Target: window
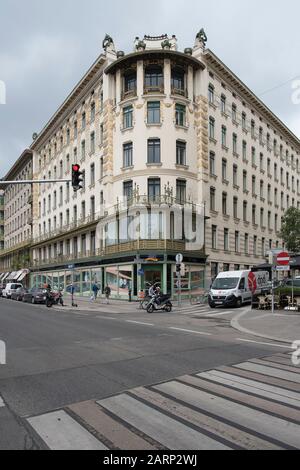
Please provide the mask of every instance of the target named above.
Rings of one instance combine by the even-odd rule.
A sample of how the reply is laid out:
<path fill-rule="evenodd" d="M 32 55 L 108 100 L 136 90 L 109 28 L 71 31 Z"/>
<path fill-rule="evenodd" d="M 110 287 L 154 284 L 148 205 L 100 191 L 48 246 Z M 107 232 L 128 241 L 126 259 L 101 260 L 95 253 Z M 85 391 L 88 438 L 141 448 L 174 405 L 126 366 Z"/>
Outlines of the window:
<path fill-rule="evenodd" d="M 178 67 L 174 67 L 172 68 L 171 79 L 171 85 L 172 91 L 173 93 L 177 93 L 184 94 L 185 88 L 185 72 L 182 68 Z"/>
<path fill-rule="evenodd" d="M 222 146 L 225 147 L 226 147 L 227 137 L 227 130 L 225 126 L 222 126 Z"/>
<path fill-rule="evenodd" d="M 244 238 L 245 243 L 245 247 L 244 245 L 245 250 L 244 250 L 246 255 L 247 254 L 249 253 L 249 235 L 247 234 L 245 234 L 245 240 Z"/>
<path fill-rule="evenodd" d="M 221 111 L 224 115 L 226 112 L 226 97 L 225 95 L 221 95 Z"/>
<path fill-rule="evenodd" d="M 176 125 L 179 126 L 186 126 L 186 105 L 176 104 Z"/>
<path fill-rule="evenodd" d="M 229 230 L 225 228 L 224 231 L 224 251 L 229 251 Z"/>
<path fill-rule="evenodd" d="M 90 169 L 90 184 L 93 185 L 95 184 L 95 164 L 91 164 Z"/>
<path fill-rule="evenodd" d="M 158 164 L 161 162 L 160 151 L 160 139 L 149 139 L 148 142 L 148 164 Z"/>
<path fill-rule="evenodd" d="M 256 177 L 254 176 L 252 176 L 252 196 L 256 196 Z"/>
<path fill-rule="evenodd" d="M 243 151 L 242 149 L 243 155 L 243 161 L 246 161 L 247 159 L 247 142 L 245 141 L 243 141 L 242 147 Z"/>
<path fill-rule="evenodd" d="M 210 84 L 208 88 L 208 94 L 209 102 L 210 104 L 214 104 L 214 86 Z"/>
<path fill-rule="evenodd" d="M 223 181 L 227 181 L 227 161 L 226 159 L 222 159 L 222 179 Z"/>
<path fill-rule="evenodd" d="M 211 139 L 215 139 L 215 119 L 211 117 L 209 119 L 209 138 Z"/>
<path fill-rule="evenodd" d="M 92 132 L 90 136 L 90 148 L 91 154 L 95 153 L 95 132 Z"/>
<path fill-rule="evenodd" d="M 243 191 L 246 192 L 247 192 L 247 171 L 244 170 L 243 173 Z"/>
<path fill-rule="evenodd" d="M 124 129 L 132 128 L 133 126 L 133 108 L 132 106 L 128 106 L 124 108 L 123 109 L 123 125 Z"/>
<path fill-rule="evenodd" d="M 90 214 L 93 219 L 95 215 L 95 198 L 93 195 L 90 199 Z"/>
<path fill-rule="evenodd" d="M 212 228 L 212 249 L 217 249 L 217 226 L 213 225 Z"/>
<path fill-rule="evenodd" d="M 237 122 L 237 106 L 234 104 L 232 104 L 232 120 L 235 122 Z"/>
<path fill-rule="evenodd" d="M 246 130 L 246 114 L 244 113 L 242 113 L 242 126 L 243 130 Z"/>
<path fill-rule="evenodd" d="M 233 153 L 236 154 L 237 154 L 237 136 L 234 132 L 233 137 Z"/>
<path fill-rule="evenodd" d="M 161 191 L 160 183 L 160 179 L 158 178 L 150 178 L 148 181 L 148 194 L 149 200 L 156 201 L 160 196 L 160 189 Z"/>
<path fill-rule="evenodd" d="M 243 204 L 243 221 L 246 222 L 248 221 L 248 205 L 247 201 L 244 201 Z"/>
<path fill-rule="evenodd" d="M 239 198 L 235 197 L 233 199 L 233 217 L 236 219 L 238 219 L 238 199 Z"/>
<path fill-rule="evenodd" d="M 86 114 L 84 111 L 82 114 L 82 129 L 83 131 L 86 127 Z"/>
<path fill-rule="evenodd" d="M 85 158 L 86 152 L 86 148 L 85 141 L 84 139 L 81 143 L 81 159 L 84 160 Z"/>
<path fill-rule="evenodd" d="M 160 113 L 160 103 L 159 101 L 157 102 L 148 102 L 147 107 L 147 123 L 150 124 L 158 124 L 161 122 Z"/>
<path fill-rule="evenodd" d="M 125 199 L 126 197 L 128 201 L 129 200 L 132 198 L 133 190 L 133 183 L 131 179 L 130 181 L 123 182 L 123 192 Z"/>
<path fill-rule="evenodd" d="M 74 139 L 77 139 L 78 134 L 77 121 L 74 123 Z"/>
<path fill-rule="evenodd" d="M 239 233 L 237 230 L 235 233 L 235 252 L 238 253 L 239 251 Z"/>
<path fill-rule="evenodd" d="M 132 167 L 133 165 L 133 144 L 134 143 L 130 142 L 123 145 L 123 167 L 125 168 Z"/>
<path fill-rule="evenodd" d="M 182 180 L 177 180 L 176 183 L 176 194 L 177 202 L 180 204 L 184 204 L 186 201 L 186 181 Z"/>
<path fill-rule="evenodd" d="M 233 167 L 233 185 L 236 186 L 238 185 L 238 168 L 236 164 L 234 164 Z"/>
<path fill-rule="evenodd" d="M 124 86 L 125 94 L 128 94 L 136 91 L 136 74 L 135 70 L 128 70 L 124 75 Z"/>
<path fill-rule="evenodd" d="M 210 174 L 211 176 L 215 176 L 215 154 L 214 152 L 210 152 L 210 157 L 209 161 L 210 169 Z"/>
<path fill-rule="evenodd" d="M 222 213 L 223 215 L 227 215 L 227 194 L 228 193 L 224 192 L 222 194 Z"/>
<path fill-rule="evenodd" d="M 255 147 L 252 147 L 251 153 L 252 159 L 252 165 L 256 165 L 256 151 Z"/>
<path fill-rule="evenodd" d="M 102 123 L 100 126 L 100 145 L 103 145 L 104 139 L 104 126 Z"/>
<path fill-rule="evenodd" d="M 254 236 L 253 241 L 253 253 L 256 257 L 257 251 L 257 236 Z"/>
<path fill-rule="evenodd" d="M 176 143 L 176 164 L 181 166 L 185 166 L 186 164 L 186 142 L 180 141 L 178 140 Z"/>
<path fill-rule="evenodd" d="M 94 122 L 95 118 L 95 103 L 94 101 L 91 105 L 91 122 Z"/>
<path fill-rule="evenodd" d="M 254 205 L 252 205 L 252 224 L 255 225 L 256 225 L 256 206 Z"/>
<path fill-rule="evenodd" d="M 216 210 L 215 199 L 215 195 L 216 191 L 215 188 L 210 188 L 210 210 L 214 211 Z"/>
<path fill-rule="evenodd" d="M 163 85 L 163 70 L 161 66 L 157 65 L 152 65 L 145 68 L 145 84 L 146 90 L 155 90 L 162 91 Z"/>

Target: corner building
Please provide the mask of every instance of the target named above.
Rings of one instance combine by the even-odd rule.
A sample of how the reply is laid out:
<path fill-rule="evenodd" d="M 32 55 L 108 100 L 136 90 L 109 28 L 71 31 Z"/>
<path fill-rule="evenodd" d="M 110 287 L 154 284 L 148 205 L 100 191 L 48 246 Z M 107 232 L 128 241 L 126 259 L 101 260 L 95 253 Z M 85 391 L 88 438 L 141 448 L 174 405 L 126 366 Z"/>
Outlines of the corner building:
<path fill-rule="evenodd" d="M 179 53 L 175 36 L 135 38 L 134 53 L 126 54 L 117 50 L 113 40 L 108 35 L 103 42 L 104 51 L 32 143 L 34 179 L 71 178 L 71 163 L 79 163 L 83 172 L 83 189 L 75 194 L 69 184 L 34 185 L 33 198 L 32 286 L 47 282 L 61 288 L 68 288 L 73 279 L 77 294 L 90 296 L 91 284 L 95 281 L 111 287 L 113 296 L 126 299 L 130 288 L 134 296 L 150 281 L 159 281 L 164 291 L 176 294 L 175 255 L 183 253 L 186 271 L 183 282 L 183 293 L 196 294 L 221 270 L 243 268 L 264 262 L 266 248 L 280 246 L 278 235 L 282 216 L 288 205 L 299 204 L 299 141 L 206 46 L 206 34 L 201 30 L 197 36 L 194 47 Z M 198 243 L 192 243 L 176 229 L 184 225 L 188 213 L 198 237 Z"/>

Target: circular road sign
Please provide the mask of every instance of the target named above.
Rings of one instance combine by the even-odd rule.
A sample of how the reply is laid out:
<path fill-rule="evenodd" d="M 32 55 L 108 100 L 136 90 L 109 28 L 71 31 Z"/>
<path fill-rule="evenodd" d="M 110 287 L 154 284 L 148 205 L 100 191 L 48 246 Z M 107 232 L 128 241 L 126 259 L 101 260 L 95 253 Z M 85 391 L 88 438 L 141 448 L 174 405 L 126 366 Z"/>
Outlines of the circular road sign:
<path fill-rule="evenodd" d="M 257 280 L 255 274 L 252 272 L 250 272 L 248 278 L 248 284 L 249 288 L 253 295 L 255 293 L 257 289 Z"/>
<path fill-rule="evenodd" d="M 177 254 L 176 257 L 176 261 L 179 265 L 180 264 L 183 262 L 183 255 L 181 254 Z"/>
<path fill-rule="evenodd" d="M 288 253 L 286 252 L 282 252 L 277 255 L 277 265 L 282 266 L 289 266 L 290 262 L 290 257 Z"/>

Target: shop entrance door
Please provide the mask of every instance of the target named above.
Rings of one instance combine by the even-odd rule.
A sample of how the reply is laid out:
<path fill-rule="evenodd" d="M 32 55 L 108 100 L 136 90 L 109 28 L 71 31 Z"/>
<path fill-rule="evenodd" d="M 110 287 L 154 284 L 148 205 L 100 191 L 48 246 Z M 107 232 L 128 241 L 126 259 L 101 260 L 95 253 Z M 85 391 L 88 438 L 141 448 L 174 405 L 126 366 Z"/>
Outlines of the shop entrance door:
<path fill-rule="evenodd" d="M 146 288 L 151 284 L 158 283 L 161 288 L 162 288 L 163 278 L 162 280 L 163 272 L 163 267 L 161 266 L 148 266 L 144 268 L 144 286 L 142 287 Z"/>

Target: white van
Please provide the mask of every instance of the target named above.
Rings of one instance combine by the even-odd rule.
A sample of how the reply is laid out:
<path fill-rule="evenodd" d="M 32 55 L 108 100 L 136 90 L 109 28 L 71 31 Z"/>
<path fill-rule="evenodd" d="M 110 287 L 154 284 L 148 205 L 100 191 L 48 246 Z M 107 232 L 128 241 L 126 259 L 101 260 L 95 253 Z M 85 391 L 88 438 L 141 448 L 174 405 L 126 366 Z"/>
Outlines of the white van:
<path fill-rule="evenodd" d="M 18 288 L 22 288 L 23 286 L 22 284 L 18 283 L 8 283 L 5 288 L 2 292 L 2 296 L 6 298 L 11 298 L 11 294 L 17 290 Z"/>
<path fill-rule="evenodd" d="M 212 284 L 209 296 L 209 304 L 212 309 L 218 306 L 239 307 L 246 303 L 250 303 L 252 299 L 252 293 L 249 287 L 248 278 L 251 271 L 230 271 L 226 272 L 220 273 Z M 268 285 L 269 277 L 269 273 L 265 271 L 259 271 L 254 273 L 256 279 L 257 285 L 256 293 L 260 293 L 262 289 Z"/>

